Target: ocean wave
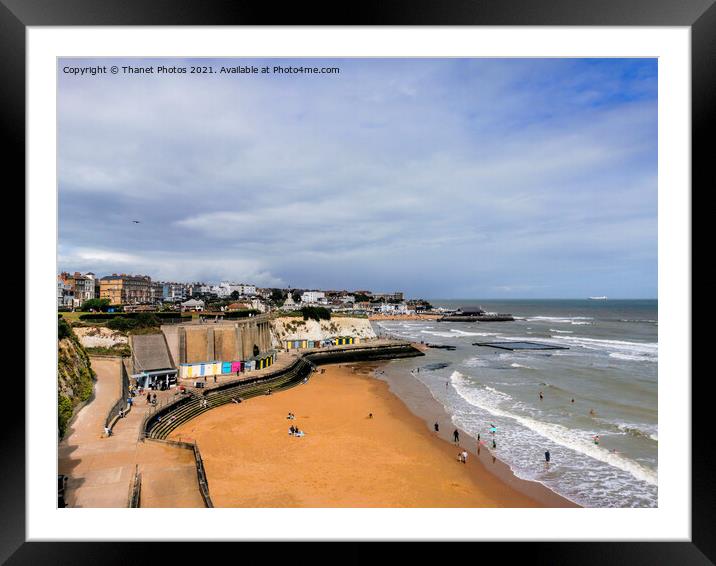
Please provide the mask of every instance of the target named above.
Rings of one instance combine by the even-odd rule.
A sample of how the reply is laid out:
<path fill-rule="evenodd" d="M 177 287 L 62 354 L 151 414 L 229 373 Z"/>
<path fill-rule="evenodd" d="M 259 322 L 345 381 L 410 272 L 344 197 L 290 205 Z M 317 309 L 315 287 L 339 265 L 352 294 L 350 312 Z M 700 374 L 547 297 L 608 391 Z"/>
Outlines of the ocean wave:
<path fill-rule="evenodd" d="M 477 357 L 473 357 L 467 359 L 462 362 L 465 366 L 470 367 L 485 367 L 489 366 L 488 361 L 484 358 Z"/>
<path fill-rule="evenodd" d="M 449 331 L 460 336 L 498 336 L 498 333 L 482 332 L 470 332 L 453 329 Z"/>
<path fill-rule="evenodd" d="M 510 363 L 511 367 L 515 368 L 534 369 L 534 368 L 528 366 L 522 365 L 518 363 Z"/>
<path fill-rule="evenodd" d="M 573 331 L 554 329 L 550 328 L 549 330 L 550 332 L 561 333 L 565 333 L 572 334 L 573 332 Z"/>
<path fill-rule="evenodd" d="M 458 337 L 454 334 L 450 332 L 436 332 L 425 330 L 421 330 L 420 333 L 446 338 L 455 338 Z"/>
<path fill-rule="evenodd" d="M 619 319 L 619 322 L 626 323 L 645 323 L 658 324 L 658 321 L 653 319 Z"/>
<path fill-rule="evenodd" d="M 647 438 L 658 442 L 658 430 L 656 425 L 627 423 L 621 422 L 609 423 L 621 431 L 632 436 Z"/>
<path fill-rule="evenodd" d="M 546 321 L 559 323 L 584 324 L 590 324 L 594 320 L 593 317 L 588 317 L 576 316 L 572 317 L 566 316 L 559 317 L 539 316 L 535 316 L 526 319 L 527 321 L 532 322 Z"/>
<path fill-rule="evenodd" d="M 608 352 L 610 356 L 618 359 L 656 362 L 658 359 L 658 343 L 636 342 L 588 338 L 575 336 L 555 336 L 556 339 L 563 340 L 580 347 L 593 350 Z"/>
<path fill-rule="evenodd" d="M 501 400 L 495 398 L 491 391 L 489 395 L 484 395 L 484 389 L 476 388 L 472 382 L 459 372 L 454 371 L 450 379 L 455 390 L 466 402 L 495 416 L 511 419 L 541 436 L 559 445 L 612 466 L 630 474 L 637 479 L 652 485 L 658 485 L 658 477 L 656 471 L 649 469 L 634 461 L 619 454 L 613 453 L 595 444 L 585 432 L 572 430 L 562 425 L 547 422 L 513 413 L 499 406 Z"/>

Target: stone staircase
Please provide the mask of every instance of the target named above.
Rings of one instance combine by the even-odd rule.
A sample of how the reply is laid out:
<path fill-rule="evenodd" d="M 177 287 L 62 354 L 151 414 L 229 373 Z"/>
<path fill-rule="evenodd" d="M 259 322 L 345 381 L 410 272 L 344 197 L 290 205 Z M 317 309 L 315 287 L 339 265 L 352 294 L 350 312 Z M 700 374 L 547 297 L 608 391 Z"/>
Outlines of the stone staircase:
<path fill-rule="evenodd" d="M 199 395 L 191 391 L 189 396 L 170 405 L 153 415 L 147 421 L 144 428 L 144 437 L 154 439 L 166 439 L 172 431 L 184 423 L 211 409 L 231 402 L 238 397 L 244 400 L 260 395 L 265 395 L 269 389 L 273 392 L 287 389 L 303 382 L 313 370 L 313 365 L 307 360 L 300 358 L 290 367 L 275 377 L 269 376 L 265 378 L 208 390 L 206 395 Z M 207 400 L 207 407 L 202 407 L 203 400 Z"/>

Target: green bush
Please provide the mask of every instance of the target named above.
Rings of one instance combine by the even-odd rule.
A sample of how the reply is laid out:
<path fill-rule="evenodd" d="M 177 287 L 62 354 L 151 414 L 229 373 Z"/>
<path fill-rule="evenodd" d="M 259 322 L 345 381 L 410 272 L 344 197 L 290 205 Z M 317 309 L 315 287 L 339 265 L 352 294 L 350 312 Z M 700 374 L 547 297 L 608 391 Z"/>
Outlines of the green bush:
<path fill-rule="evenodd" d="M 260 312 L 254 309 L 253 309 L 248 309 L 244 310 L 224 312 L 224 318 L 227 319 L 245 318 L 250 316 L 254 316 Z M 210 314 L 206 316 L 211 316 Z"/>
<path fill-rule="evenodd" d="M 137 326 L 137 321 L 129 318 L 121 317 L 111 319 L 107 324 L 107 327 L 114 330 L 125 332 L 129 331 Z"/>
<path fill-rule="evenodd" d="M 65 338 L 71 338 L 73 334 L 71 328 L 68 324 L 61 316 L 58 320 L 58 340 L 61 340 Z"/>
<path fill-rule="evenodd" d="M 153 312 L 151 313 L 123 312 L 121 313 L 89 313 L 81 314 L 78 318 L 82 321 L 104 322 L 118 318 L 134 319 L 149 315 L 155 317 L 160 320 L 169 319 L 176 319 L 181 318 L 188 321 L 191 321 L 191 315 L 183 315 L 178 312 Z"/>
<path fill-rule="evenodd" d="M 331 311 L 323 307 L 314 307 L 309 306 L 301 308 L 301 312 L 304 320 L 314 319 L 318 322 L 321 320 L 330 320 L 331 316 Z"/>
<path fill-rule="evenodd" d="M 81 306 L 80 310 L 84 311 L 97 310 L 104 312 L 106 312 L 110 305 L 110 300 L 105 298 L 101 299 L 94 298 L 84 301 Z"/>
<path fill-rule="evenodd" d="M 63 395 L 59 395 L 58 400 L 58 425 L 59 437 L 62 438 L 66 431 L 67 425 L 73 414 L 73 408 L 72 403 L 69 398 Z"/>

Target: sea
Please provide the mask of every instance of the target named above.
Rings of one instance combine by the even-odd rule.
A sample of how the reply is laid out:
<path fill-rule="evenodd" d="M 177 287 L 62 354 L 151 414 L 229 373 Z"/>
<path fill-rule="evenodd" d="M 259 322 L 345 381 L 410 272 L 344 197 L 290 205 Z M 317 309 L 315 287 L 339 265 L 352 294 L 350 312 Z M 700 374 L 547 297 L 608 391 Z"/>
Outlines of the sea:
<path fill-rule="evenodd" d="M 430 300 L 431 304 L 448 308 L 481 307 L 488 311 L 513 314 L 514 322 L 372 321 L 377 334 L 433 344 L 455 346 L 455 350 L 428 349 L 425 357 L 391 361 L 386 368 L 394 379 L 418 379 L 449 414 L 454 425 L 485 442 L 485 447 L 491 450 L 493 437 L 497 446 L 493 453 L 520 478 L 536 481 L 584 507 L 657 507 L 658 466 L 658 300 Z M 474 344 L 492 341 L 525 341 L 566 347 L 558 350 L 505 350 Z M 550 451 L 550 465 L 545 465 L 545 452 Z"/>

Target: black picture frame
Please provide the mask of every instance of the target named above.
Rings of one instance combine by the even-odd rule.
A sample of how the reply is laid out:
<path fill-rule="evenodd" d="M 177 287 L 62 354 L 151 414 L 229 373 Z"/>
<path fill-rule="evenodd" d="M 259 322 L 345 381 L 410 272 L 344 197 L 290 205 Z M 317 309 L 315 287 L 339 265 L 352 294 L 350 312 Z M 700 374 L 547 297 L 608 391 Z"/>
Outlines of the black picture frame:
<path fill-rule="evenodd" d="M 187 1 L 183 0 L 0 0 L 0 71 L 2 94 L 0 135 L 5 138 L 4 173 L 14 173 L 15 187 L 25 186 L 25 39 L 27 26 L 166 25 L 373 25 L 548 26 L 687 26 L 691 28 L 692 112 L 692 183 L 713 186 L 712 157 L 708 138 L 716 131 L 710 109 L 716 97 L 716 7 L 713 0 L 468 0 L 416 0 L 384 1 L 366 0 L 357 4 L 335 3 L 330 8 L 319 4 L 292 3 L 282 6 L 226 0 Z M 713 468 L 716 463 L 713 439 L 704 415 L 709 415 L 708 379 L 692 380 L 692 444 L 699 449 L 692 454 L 692 542 L 615 542 L 491 544 L 480 548 L 498 549 L 502 561 L 514 559 L 515 552 L 529 552 L 532 564 L 680 564 L 709 564 L 716 561 L 716 483 Z M 157 544 L 132 542 L 93 543 L 25 542 L 25 452 L 24 405 L 14 398 L 20 414 L 4 419 L 2 430 L 3 449 L 0 509 L 0 560 L 9 564 L 104 564 L 145 562 L 154 557 Z M 163 562 L 193 562 L 207 559 L 206 547 L 183 544 L 163 545 L 159 551 Z M 376 543 L 351 543 L 351 549 L 330 549 L 327 556 L 360 563 L 376 558 Z M 309 553 L 313 562 L 320 558 L 313 549 L 294 543 L 271 549 L 271 561 L 290 559 L 293 563 Z M 211 549 L 211 555 L 221 556 L 222 551 Z"/>

